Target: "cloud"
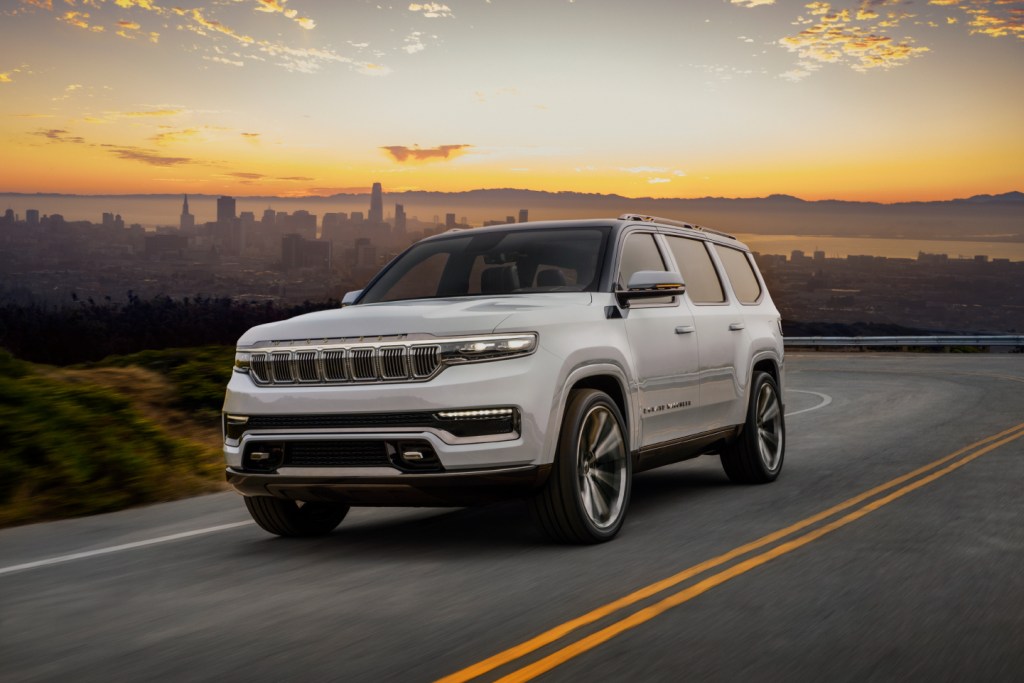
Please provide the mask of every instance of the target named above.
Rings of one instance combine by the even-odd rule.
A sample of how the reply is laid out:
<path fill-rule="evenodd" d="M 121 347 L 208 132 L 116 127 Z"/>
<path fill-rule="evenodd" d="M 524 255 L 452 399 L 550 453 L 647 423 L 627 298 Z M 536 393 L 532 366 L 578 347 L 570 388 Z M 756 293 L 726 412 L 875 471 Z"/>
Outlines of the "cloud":
<path fill-rule="evenodd" d="M 89 25 L 90 14 L 85 12 L 71 11 L 67 11 L 59 18 L 64 22 L 77 27 L 95 32 L 101 32 L 105 30 L 103 26 L 97 25 Z"/>
<path fill-rule="evenodd" d="M 30 134 L 37 136 L 46 138 L 55 143 L 62 143 L 83 144 L 86 142 L 82 137 L 69 135 L 68 131 L 63 129 L 47 129 L 36 131 Z"/>
<path fill-rule="evenodd" d="M 164 156 L 155 151 L 131 146 L 120 147 L 116 146 L 110 146 L 109 152 L 117 157 L 122 159 L 141 162 L 149 165 L 165 167 L 195 163 L 191 158 Z"/>
<path fill-rule="evenodd" d="M 425 45 L 422 41 L 422 32 L 415 31 L 404 37 L 404 44 L 401 49 L 410 54 L 414 54 L 425 49 Z"/>
<path fill-rule="evenodd" d="M 255 43 L 255 39 L 250 36 L 240 33 L 217 20 L 207 19 L 203 14 L 201 9 L 197 8 L 190 10 L 183 10 L 179 8 L 174 8 L 175 12 L 183 16 L 189 17 L 199 26 L 189 26 L 189 29 L 201 35 L 205 35 L 204 29 L 222 34 L 231 38 L 243 44 L 251 44 Z"/>
<path fill-rule="evenodd" d="M 162 117 L 169 117 L 178 116 L 187 113 L 187 110 L 174 108 L 163 108 L 154 110 L 125 112 L 107 112 L 108 115 L 124 118 L 139 118 Z"/>
<path fill-rule="evenodd" d="M 171 130 L 151 136 L 149 139 L 159 145 L 174 144 L 193 140 L 201 134 L 199 129 L 193 128 L 178 130 Z"/>
<path fill-rule="evenodd" d="M 309 30 L 313 29 L 316 25 L 315 21 L 307 17 L 298 16 L 297 10 L 285 8 L 288 0 L 257 0 L 256 11 L 268 13 L 279 13 L 299 24 L 303 28 Z"/>
<path fill-rule="evenodd" d="M 396 162 L 416 161 L 449 160 L 465 154 L 472 146 L 467 144 L 458 144 L 454 145 L 443 145 L 433 148 L 421 148 L 417 146 L 410 147 L 404 146 L 387 146 L 380 148 L 386 151 Z"/>
<path fill-rule="evenodd" d="M 658 177 L 648 178 L 647 182 L 650 184 L 660 184 L 667 183 L 671 182 L 671 179 Z"/>
<path fill-rule="evenodd" d="M 257 139 L 262 135 L 259 133 L 243 132 L 239 134 L 244 138 L 251 140 Z"/>
<path fill-rule="evenodd" d="M 233 172 L 226 175 L 233 177 L 249 180 L 254 180 L 263 179 L 267 177 L 266 175 L 258 173 L 244 172 Z"/>
<path fill-rule="evenodd" d="M 911 37 L 898 41 L 881 33 L 880 28 L 893 28 L 903 20 L 912 16 L 904 13 L 889 13 L 886 19 L 875 25 L 857 23 L 848 9 L 834 12 L 829 2 L 813 2 L 804 6 L 815 19 L 798 19 L 797 23 L 806 27 L 795 35 L 785 37 L 778 41 L 782 46 L 798 55 L 800 68 L 786 72 L 782 77 L 791 80 L 801 80 L 823 64 L 838 63 L 849 65 L 852 69 L 863 72 L 877 68 L 887 69 L 906 64 L 912 58 L 929 51 L 928 47 L 916 47 Z"/>
<path fill-rule="evenodd" d="M 454 15 L 449 7 L 444 4 L 431 2 L 427 3 L 410 3 L 407 9 L 412 12 L 422 13 L 425 18 L 452 18 Z"/>
<path fill-rule="evenodd" d="M 640 166 L 634 167 L 620 168 L 619 170 L 632 174 L 651 173 L 662 173 L 667 172 L 667 169 L 660 167 Z"/>
<path fill-rule="evenodd" d="M 115 0 L 115 4 L 119 7 L 125 9 L 140 8 L 145 10 L 152 11 L 159 13 L 163 13 L 165 10 L 154 3 L 150 0 Z"/>
<path fill-rule="evenodd" d="M 283 177 L 275 178 L 275 180 L 293 182 L 310 182 L 315 179 L 311 177 L 301 176 L 290 176 L 288 177 Z"/>
<path fill-rule="evenodd" d="M 0 83 L 9 83 L 14 82 L 10 75 L 15 72 L 11 71 L 9 72 L 0 72 Z"/>
<path fill-rule="evenodd" d="M 775 4 L 775 0 L 730 0 L 732 4 L 748 8 L 771 5 Z"/>

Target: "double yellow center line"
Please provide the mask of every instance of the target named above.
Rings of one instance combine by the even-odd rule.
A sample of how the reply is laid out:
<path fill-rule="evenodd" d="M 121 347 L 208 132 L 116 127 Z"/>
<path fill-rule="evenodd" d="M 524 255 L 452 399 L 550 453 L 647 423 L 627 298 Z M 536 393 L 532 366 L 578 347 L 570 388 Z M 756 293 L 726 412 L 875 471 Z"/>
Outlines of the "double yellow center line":
<path fill-rule="evenodd" d="M 621 618 L 499 678 L 501 682 L 528 681 L 679 605 L 684 603 L 728 581 L 862 518 L 870 513 L 1000 447 L 1024 436 L 1024 422 L 1011 428 L 978 441 L 913 471 L 873 488 L 801 521 L 654 583 L 546 631 L 526 641 L 443 678 L 437 683 L 460 683 L 474 679 L 513 662 L 566 637 L 576 631 L 643 601 L 653 598 L 684 582 L 758 550 L 767 549 L 731 565 L 653 603 Z M 802 535 L 793 535 L 813 527 Z"/>

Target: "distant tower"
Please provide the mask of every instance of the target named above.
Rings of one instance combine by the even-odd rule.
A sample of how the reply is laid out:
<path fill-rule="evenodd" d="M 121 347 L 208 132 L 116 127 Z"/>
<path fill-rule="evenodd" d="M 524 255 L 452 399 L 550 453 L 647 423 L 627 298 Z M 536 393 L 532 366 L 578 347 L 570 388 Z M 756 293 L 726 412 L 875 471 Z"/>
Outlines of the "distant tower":
<path fill-rule="evenodd" d="M 234 197 L 223 196 L 217 199 L 217 223 L 222 224 L 230 224 L 236 219 L 236 203 Z"/>
<path fill-rule="evenodd" d="M 40 222 L 40 215 L 38 210 L 34 209 L 27 209 L 25 214 L 26 218 L 26 221 L 29 226 L 38 226 Z"/>
<path fill-rule="evenodd" d="M 382 188 L 381 183 L 378 182 L 373 184 L 372 188 L 370 208 L 368 214 L 368 222 L 375 224 L 379 224 L 383 223 L 383 207 Z"/>
<path fill-rule="evenodd" d="M 518 223 L 523 223 L 528 222 L 529 218 L 528 217 L 528 209 L 519 209 Z"/>
<path fill-rule="evenodd" d="M 189 231 L 193 229 L 195 224 L 195 220 L 193 215 L 189 211 L 187 195 L 184 195 L 183 206 L 179 224 L 179 229 L 183 231 Z"/>
<path fill-rule="evenodd" d="M 407 222 L 404 205 L 400 204 L 395 204 L 394 231 L 394 235 L 405 235 L 406 231 Z"/>

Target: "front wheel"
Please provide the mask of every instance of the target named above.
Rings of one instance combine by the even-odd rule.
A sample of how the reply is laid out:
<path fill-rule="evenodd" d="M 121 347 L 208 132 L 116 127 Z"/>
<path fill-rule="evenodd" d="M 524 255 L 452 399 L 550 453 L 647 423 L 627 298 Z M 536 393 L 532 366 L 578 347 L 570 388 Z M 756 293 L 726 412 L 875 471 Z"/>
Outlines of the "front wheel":
<path fill-rule="evenodd" d="M 349 506 L 341 504 L 312 502 L 302 502 L 265 496 L 246 496 L 244 500 L 247 508 L 255 522 L 263 529 L 273 534 L 286 537 L 309 537 L 326 535 L 338 526 L 349 510 Z"/>
<path fill-rule="evenodd" d="M 776 381 L 768 373 L 758 372 L 753 375 L 750 390 L 750 396 L 746 419 L 741 434 L 730 444 L 721 451 L 721 462 L 729 479 L 738 483 L 756 484 L 772 482 L 778 477 L 782 468 L 785 450 L 785 426 L 782 401 Z"/>
<path fill-rule="evenodd" d="M 556 458 L 551 474 L 543 489 L 533 498 L 532 507 L 535 516 L 543 529 L 555 540 L 581 544 L 592 544 L 609 540 L 617 534 L 622 525 L 630 497 L 632 465 L 626 437 L 625 424 L 618 407 L 606 393 L 592 389 L 582 389 L 571 392 L 562 425 Z"/>

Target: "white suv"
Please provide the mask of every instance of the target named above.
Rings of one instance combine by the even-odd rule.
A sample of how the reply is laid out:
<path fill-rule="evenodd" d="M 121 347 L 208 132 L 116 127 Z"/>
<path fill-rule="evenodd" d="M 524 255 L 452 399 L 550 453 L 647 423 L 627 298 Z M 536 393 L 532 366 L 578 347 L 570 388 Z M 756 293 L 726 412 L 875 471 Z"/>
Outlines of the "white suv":
<path fill-rule="evenodd" d="M 617 219 L 539 222 L 450 231 L 418 242 L 386 266 L 364 289 L 345 296 L 345 306 L 253 328 L 240 338 L 224 405 L 223 426 L 228 482 L 241 493 L 254 520 L 269 532 L 285 536 L 325 535 L 338 525 L 351 506 L 465 505 L 527 496 L 542 527 L 556 540 L 590 544 L 611 539 L 623 525 L 634 473 L 707 453 L 717 453 L 730 480 L 748 483 L 771 482 L 779 475 L 784 457 L 783 352 L 780 318 L 748 249 L 731 236 L 689 224 L 641 215 L 624 215 Z"/>

